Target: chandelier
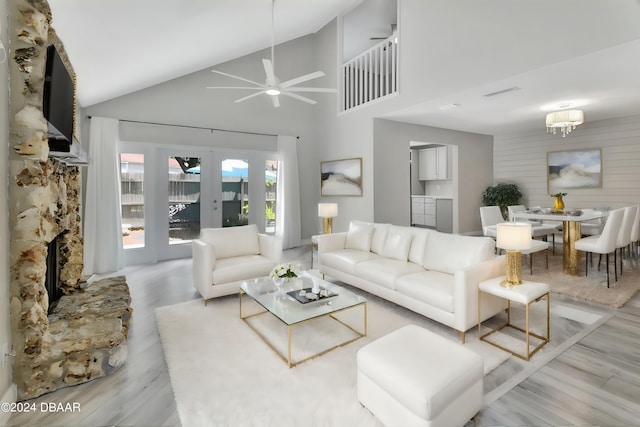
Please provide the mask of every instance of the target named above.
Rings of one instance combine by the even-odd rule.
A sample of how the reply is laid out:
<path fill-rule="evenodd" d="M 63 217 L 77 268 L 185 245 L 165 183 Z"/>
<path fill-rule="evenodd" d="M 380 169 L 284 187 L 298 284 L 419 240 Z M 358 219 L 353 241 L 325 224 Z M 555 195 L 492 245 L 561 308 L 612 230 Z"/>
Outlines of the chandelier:
<path fill-rule="evenodd" d="M 546 123 L 547 131 L 556 134 L 557 127 L 561 129 L 562 137 L 564 137 L 577 127 L 575 126 L 582 124 L 584 121 L 584 114 L 582 110 L 565 110 L 549 113 L 546 116 Z"/>

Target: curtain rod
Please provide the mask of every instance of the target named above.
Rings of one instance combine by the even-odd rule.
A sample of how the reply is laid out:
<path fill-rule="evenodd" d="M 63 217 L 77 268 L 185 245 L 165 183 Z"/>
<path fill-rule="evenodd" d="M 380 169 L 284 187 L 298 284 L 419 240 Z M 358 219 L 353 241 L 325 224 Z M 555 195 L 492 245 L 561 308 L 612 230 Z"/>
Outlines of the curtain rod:
<path fill-rule="evenodd" d="M 189 128 L 193 129 L 208 130 L 212 133 L 215 131 L 235 133 L 240 133 L 253 135 L 268 136 L 276 137 L 279 135 L 264 133 L 243 131 L 222 129 L 216 128 L 204 127 L 187 125 L 171 124 L 154 122 L 123 119 L 118 119 L 119 121 L 131 123 L 149 124 L 154 125 L 176 127 Z M 88 114 L 87 118 L 90 119 L 93 117 Z M 300 138 L 299 136 L 296 136 L 296 140 Z"/>

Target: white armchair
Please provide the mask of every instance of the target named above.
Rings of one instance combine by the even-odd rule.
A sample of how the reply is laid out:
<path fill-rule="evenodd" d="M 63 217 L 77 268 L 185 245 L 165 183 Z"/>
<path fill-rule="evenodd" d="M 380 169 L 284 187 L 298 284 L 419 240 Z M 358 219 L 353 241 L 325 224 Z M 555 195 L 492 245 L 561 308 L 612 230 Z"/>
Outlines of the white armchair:
<path fill-rule="evenodd" d="M 206 228 L 201 230 L 199 239 L 195 239 L 192 246 L 193 264 L 193 283 L 205 302 L 211 298 L 238 293 L 240 281 L 267 275 L 280 262 L 282 254 L 282 244 L 279 238 L 259 233 L 256 224 L 246 226 L 219 228 Z"/>

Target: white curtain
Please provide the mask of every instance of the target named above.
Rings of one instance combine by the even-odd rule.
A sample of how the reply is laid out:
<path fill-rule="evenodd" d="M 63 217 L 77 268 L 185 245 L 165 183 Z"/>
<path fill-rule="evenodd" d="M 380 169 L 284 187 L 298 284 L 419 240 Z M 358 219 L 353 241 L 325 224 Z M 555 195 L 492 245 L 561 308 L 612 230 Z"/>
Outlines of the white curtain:
<path fill-rule="evenodd" d="M 93 116 L 90 123 L 90 139 L 89 154 L 91 161 L 87 173 L 84 227 L 84 274 L 88 275 L 114 272 L 123 268 L 124 262 L 124 256 L 122 242 L 122 223 L 120 206 L 121 200 L 118 140 L 119 142 L 119 123 L 117 119 L 104 118 Z"/>
<path fill-rule="evenodd" d="M 278 145 L 279 161 L 277 175 L 276 229 L 276 235 L 282 239 L 283 249 L 301 246 L 301 230 L 300 197 L 298 173 L 297 148 L 297 138 L 289 136 L 278 136 Z"/>

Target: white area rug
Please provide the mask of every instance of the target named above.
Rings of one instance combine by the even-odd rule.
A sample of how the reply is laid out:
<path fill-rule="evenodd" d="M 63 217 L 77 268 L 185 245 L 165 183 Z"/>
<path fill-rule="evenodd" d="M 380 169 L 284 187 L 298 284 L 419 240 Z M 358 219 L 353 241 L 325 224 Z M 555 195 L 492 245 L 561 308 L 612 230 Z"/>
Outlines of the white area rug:
<path fill-rule="evenodd" d="M 206 307 L 201 299 L 156 309 L 158 327 L 182 424 L 186 427 L 215 426 L 380 426 L 379 422 L 358 403 L 356 391 L 356 354 L 358 349 L 370 342 L 407 324 L 415 323 L 459 343 L 459 334 L 453 330 L 390 304 L 368 301 L 368 333 L 365 337 L 290 369 L 239 317 L 238 297 L 211 299 Z M 318 346 L 323 347 L 338 335 L 343 339 L 351 332 L 329 318 L 318 322 L 308 322 L 294 330 L 292 351 L 294 360 L 299 360 Z M 476 339 L 476 329 L 472 329 L 467 335 L 465 347 L 483 356 L 485 363 L 485 374 L 509 358 L 509 354 Z M 277 348 L 285 349 L 286 343 L 286 328 L 270 314 L 254 317 L 254 326 L 267 333 Z M 341 318 L 360 330 L 362 323 L 362 308 L 357 308 L 343 313 Z M 245 298 L 247 310 L 258 309 Z"/>

